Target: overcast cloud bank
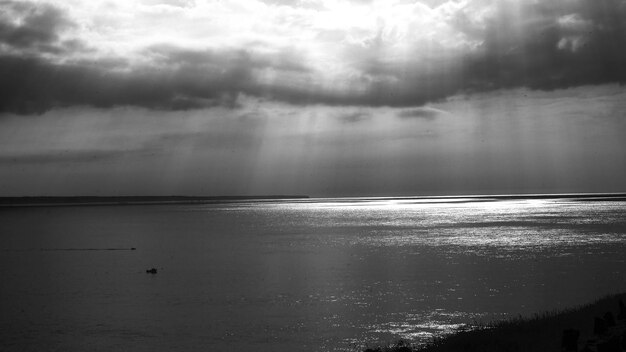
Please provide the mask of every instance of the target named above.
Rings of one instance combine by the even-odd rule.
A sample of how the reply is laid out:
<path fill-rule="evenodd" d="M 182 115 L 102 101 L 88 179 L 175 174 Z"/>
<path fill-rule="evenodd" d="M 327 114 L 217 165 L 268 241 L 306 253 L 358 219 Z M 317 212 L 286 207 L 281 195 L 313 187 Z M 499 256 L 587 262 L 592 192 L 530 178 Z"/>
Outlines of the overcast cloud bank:
<path fill-rule="evenodd" d="M 301 1 L 289 6 L 279 1 L 168 1 L 119 2 L 41 1 L 2 0 L 0 23 L 0 111 L 24 114 L 39 113 L 55 107 L 80 106 L 109 107 L 125 105 L 168 110 L 182 110 L 216 106 L 237 107 L 240 95 L 301 105 L 314 104 L 366 106 L 419 106 L 458 94 L 518 87 L 545 90 L 593 84 L 626 82 L 626 35 L 626 2 L 621 0 L 521 1 L 455 1 L 422 3 L 409 1 L 333 2 L 319 0 Z"/>

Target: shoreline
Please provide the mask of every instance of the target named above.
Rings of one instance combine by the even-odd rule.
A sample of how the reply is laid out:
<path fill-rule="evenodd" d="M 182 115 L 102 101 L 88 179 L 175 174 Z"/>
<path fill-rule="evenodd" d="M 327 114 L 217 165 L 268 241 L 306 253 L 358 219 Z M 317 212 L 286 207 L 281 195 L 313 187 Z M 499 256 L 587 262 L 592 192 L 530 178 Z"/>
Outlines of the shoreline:
<path fill-rule="evenodd" d="M 626 315 L 621 302 L 626 302 L 626 292 L 603 297 L 593 302 L 561 311 L 554 311 L 537 314 L 530 317 L 520 317 L 489 323 L 472 330 L 462 330 L 440 338 L 436 338 L 425 346 L 418 346 L 405 341 L 400 341 L 390 346 L 366 348 L 362 352 L 441 352 L 464 351 L 468 352 L 549 351 L 565 351 L 562 346 L 565 330 L 574 330 L 579 333 L 577 341 L 577 351 L 601 351 L 600 345 L 607 342 L 612 338 L 617 338 L 622 347 L 618 351 L 626 350 Z M 605 321 L 609 311 L 615 319 L 617 325 L 608 327 L 606 332 L 602 334 L 597 333 L 597 320 Z"/>

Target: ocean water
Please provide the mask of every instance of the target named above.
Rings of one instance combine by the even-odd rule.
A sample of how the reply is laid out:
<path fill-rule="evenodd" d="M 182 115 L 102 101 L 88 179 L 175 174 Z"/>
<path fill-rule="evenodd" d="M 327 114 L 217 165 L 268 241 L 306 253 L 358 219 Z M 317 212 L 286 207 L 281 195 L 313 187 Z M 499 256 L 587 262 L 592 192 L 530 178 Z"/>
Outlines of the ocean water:
<path fill-rule="evenodd" d="M 626 202 L 614 200 L 538 199 L 493 200 L 472 198 L 421 199 L 403 198 L 356 198 L 180 205 L 37 207 L 0 208 L 0 351 L 354 351 L 367 344 L 387 343 L 402 339 L 423 343 L 461 327 L 472 327 L 474 323 L 581 305 L 607 294 L 626 291 Z M 154 275 L 145 272 L 154 266 L 159 272 Z"/>

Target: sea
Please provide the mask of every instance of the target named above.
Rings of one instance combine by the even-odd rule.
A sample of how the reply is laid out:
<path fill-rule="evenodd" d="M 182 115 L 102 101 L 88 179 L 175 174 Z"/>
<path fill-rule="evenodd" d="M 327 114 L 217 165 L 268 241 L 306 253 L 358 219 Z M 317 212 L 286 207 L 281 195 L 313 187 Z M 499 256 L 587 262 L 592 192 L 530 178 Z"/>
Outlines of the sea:
<path fill-rule="evenodd" d="M 0 208 L 0 351 L 356 351 L 401 340 L 422 345 L 460 329 L 468 329 L 499 320 L 574 307 L 626 289 L 626 199 L 598 197 L 577 198 L 508 197 L 352 198 L 235 201 L 205 204 L 30 206 Z"/>

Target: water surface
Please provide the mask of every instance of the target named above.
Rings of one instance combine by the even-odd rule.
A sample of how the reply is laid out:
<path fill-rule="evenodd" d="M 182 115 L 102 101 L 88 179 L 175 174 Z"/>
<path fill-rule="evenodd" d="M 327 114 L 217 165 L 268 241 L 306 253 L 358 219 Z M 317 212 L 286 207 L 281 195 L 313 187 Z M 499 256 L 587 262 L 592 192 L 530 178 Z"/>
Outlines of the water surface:
<path fill-rule="evenodd" d="M 626 290 L 626 202 L 613 200 L 539 199 L 494 200 L 471 198 L 428 199 L 398 198 L 367 198 L 237 202 L 222 204 L 0 208 L 0 349 L 8 351 L 216 351 L 320 351 L 349 350 L 366 343 L 389 342 L 400 338 L 424 342 L 437 335 L 465 325 L 583 304 L 603 295 Z M 153 266 L 159 270 L 155 276 L 144 272 Z"/>

